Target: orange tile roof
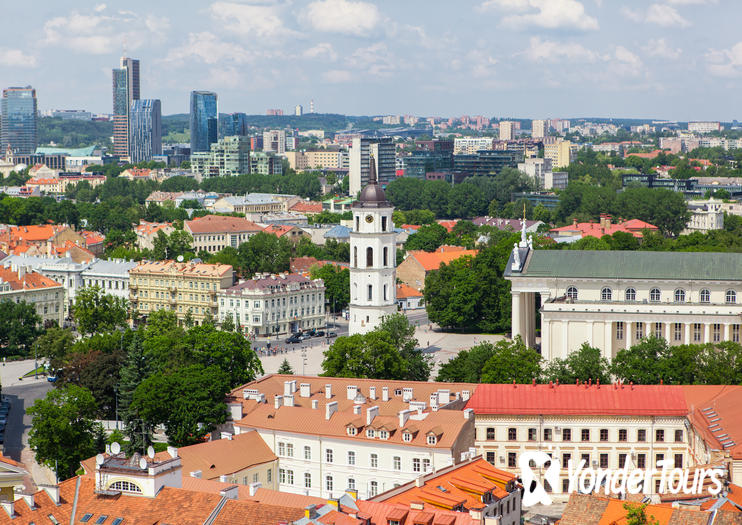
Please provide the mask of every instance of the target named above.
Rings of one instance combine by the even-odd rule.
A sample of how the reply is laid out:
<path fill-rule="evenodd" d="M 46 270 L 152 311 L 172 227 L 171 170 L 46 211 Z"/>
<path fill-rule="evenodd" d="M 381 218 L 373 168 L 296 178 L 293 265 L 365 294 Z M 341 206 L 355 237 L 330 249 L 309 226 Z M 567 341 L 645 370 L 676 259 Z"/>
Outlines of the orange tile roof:
<path fill-rule="evenodd" d="M 187 262 L 178 262 L 170 260 L 162 261 L 145 261 L 141 262 L 135 267 L 130 270 L 130 274 L 146 274 L 150 273 L 166 275 L 173 273 L 177 273 L 196 276 L 206 277 L 223 276 L 233 271 L 231 265 Z"/>
<path fill-rule="evenodd" d="M 169 222 L 160 223 L 154 222 L 149 222 L 141 220 L 140 219 L 140 223 L 134 228 L 137 233 L 144 235 L 151 235 L 156 234 L 160 230 L 164 228 L 171 227 L 173 223 Z"/>
<path fill-rule="evenodd" d="M 477 250 L 469 250 L 463 247 L 446 245 L 440 247 L 433 253 L 420 250 L 413 250 L 409 252 L 409 255 L 419 262 L 422 267 L 427 271 L 438 270 L 442 264 L 448 264 L 455 260 L 465 256 L 470 256 L 474 257 L 480 252 Z"/>
<path fill-rule="evenodd" d="M 34 271 L 24 273 L 21 277 L 17 271 L 15 271 L 10 267 L 0 266 L 0 281 L 9 283 L 11 290 L 34 290 L 48 288 L 61 287 L 61 284 L 41 274 Z"/>
<path fill-rule="evenodd" d="M 258 232 L 263 229 L 253 222 L 241 217 L 211 215 L 207 215 L 202 217 L 185 222 L 185 229 L 194 234 L 225 233 Z"/>
<path fill-rule="evenodd" d="M 272 234 L 278 236 L 276 237 L 281 237 L 298 228 L 294 227 L 296 226 L 284 225 L 273 224 L 265 227 L 263 230 L 266 233 Z"/>
<path fill-rule="evenodd" d="M 289 212 L 290 211 L 301 213 L 321 213 L 323 210 L 323 206 L 321 202 L 311 201 L 300 201 L 295 204 L 289 208 Z"/>
<path fill-rule="evenodd" d="M 647 229 L 653 231 L 658 231 L 657 227 L 644 221 L 637 219 L 633 219 L 616 223 L 611 223 L 605 226 L 599 223 L 592 222 L 582 223 L 573 222 L 573 224 L 561 227 L 551 229 L 550 232 L 559 233 L 566 233 L 581 234 L 582 237 L 590 236 L 599 238 L 605 235 L 612 235 L 619 231 L 629 233 L 638 238 L 642 238 L 642 230 Z"/>
<path fill-rule="evenodd" d="M 53 237 L 56 233 L 68 228 L 67 226 L 46 224 L 42 225 L 11 226 L 4 230 L 0 230 L 0 240 L 11 241 L 22 241 L 35 242 L 46 241 Z"/>
<path fill-rule="evenodd" d="M 288 493 L 270 489 L 262 488 L 258 488 L 254 496 L 250 496 L 249 491 L 249 486 L 237 484 L 238 490 L 238 499 L 243 500 L 247 500 L 272 505 L 278 505 L 303 509 L 309 505 L 313 505 L 320 506 L 326 504 L 326 499 L 300 494 Z M 182 488 L 188 490 L 218 494 L 224 489 L 235 486 L 235 484 L 213 480 L 192 477 L 185 472 L 182 478 Z"/>
<path fill-rule="evenodd" d="M 397 285 L 396 290 L 396 295 L 397 299 L 405 299 L 413 297 L 423 297 L 423 293 L 415 289 L 406 284 L 402 283 Z"/>
<path fill-rule="evenodd" d="M 227 475 L 236 473 L 254 466 L 276 460 L 278 458 L 265 443 L 257 432 L 249 432 L 237 435 L 230 439 L 219 439 L 180 448 L 178 454 L 181 459 L 184 474 L 200 470 L 204 479 L 217 479 L 222 475 Z"/>
<path fill-rule="evenodd" d="M 81 230 L 79 233 L 84 237 L 87 245 L 88 246 L 101 243 L 105 241 L 105 236 L 100 233 L 92 231 L 86 230 Z"/>
<path fill-rule="evenodd" d="M 407 518 L 404 524 L 427 523 L 435 525 L 480 525 L 482 521 L 472 518 L 468 512 L 457 512 L 439 509 L 424 508 L 423 510 L 414 510 L 405 505 L 382 502 L 358 500 L 356 503 L 360 511 L 370 516 L 372 525 L 388 525 L 388 516 L 392 515 L 396 512 L 407 512 Z M 432 520 L 428 521 L 431 515 L 434 516 Z"/>
<path fill-rule="evenodd" d="M 742 402 L 742 386 L 706 385 L 688 385 L 681 387 L 689 410 L 689 419 L 698 432 L 703 436 L 705 441 L 715 449 L 728 451 L 733 459 L 742 459 Z M 718 424 L 712 431 L 709 427 Z M 723 439 L 716 437 L 724 435 Z"/>
<path fill-rule="evenodd" d="M 456 220 L 438 220 L 437 223 L 445 228 L 450 233 L 459 221 L 459 219 L 454 219 Z"/>

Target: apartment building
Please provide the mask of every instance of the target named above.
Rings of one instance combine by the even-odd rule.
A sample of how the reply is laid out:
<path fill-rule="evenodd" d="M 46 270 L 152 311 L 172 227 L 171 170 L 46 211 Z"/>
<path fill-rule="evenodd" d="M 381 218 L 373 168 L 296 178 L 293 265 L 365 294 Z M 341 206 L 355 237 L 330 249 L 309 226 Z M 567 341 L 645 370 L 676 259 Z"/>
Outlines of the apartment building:
<path fill-rule="evenodd" d="M 170 235 L 175 229 L 170 222 L 159 223 L 140 220 L 140 224 L 134 227 L 134 231 L 137 237 L 137 247 L 141 250 L 148 249 L 150 250 L 154 248 L 154 241 L 161 230 L 165 235 Z"/>
<path fill-rule="evenodd" d="M 305 329 L 319 328 L 325 326 L 325 286 L 321 279 L 312 280 L 300 274 L 292 273 L 284 273 L 277 275 L 263 274 L 248 280 L 242 280 L 232 287 L 219 291 L 219 322 L 229 317 L 234 320 L 235 325 L 243 327 L 245 332 L 257 336 L 265 336 L 298 332 Z"/>
<path fill-rule="evenodd" d="M 256 429 L 279 458 L 278 486 L 281 491 L 335 499 L 347 489 L 357 491 L 359 498 L 369 498 L 430 472 L 459 463 L 469 457 L 469 448 L 473 442 L 474 418 L 471 412 L 461 410 L 476 385 L 417 382 L 297 376 L 270 375 L 232 390 L 228 402 L 235 434 Z"/>
<path fill-rule="evenodd" d="M 210 253 L 216 253 L 228 246 L 237 248 L 252 236 L 262 231 L 261 227 L 245 218 L 213 215 L 208 215 L 185 222 L 184 230 L 193 236 L 193 248 L 196 253 L 203 251 Z"/>
<path fill-rule="evenodd" d="M 35 271 L 28 271 L 25 267 L 3 262 L 0 268 L 0 302 L 5 301 L 19 302 L 23 301 L 33 306 L 41 319 L 41 326 L 53 323 L 62 326 L 63 322 L 65 291 L 61 284 Z"/>
<path fill-rule="evenodd" d="M 193 152 L 190 158 L 192 172 L 202 177 L 229 176 L 236 176 L 250 173 L 250 149 L 249 138 L 242 136 L 231 136 L 222 138 L 211 144 L 209 151 Z"/>
<path fill-rule="evenodd" d="M 544 158 L 551 159 L 552 167 L 557 168 L 564 168 L 569 166 L 574 159 L 576 154 L 577 146 L 572 144 L 570 141 L 560 140 L 555 141 L 555 142 L 544 145 Z"/>
<path fill-rule="evenodd" d="M 263 132 L 263 152 L 273 152 L 279 154 L 284 154 L 286 150 L 286 132 L 283 130 L 269 130 Z"/>
<path fill-rule="evenodd" d="M 220 290 L 231 287 L 233 283 L 233 266 L 221 264 L 209 264 L 197 262 L 177 262 L 168 260 L 166 261 L 143 261 L 130 270 L 129 297 L 131 309 L 145 317 L 154 311 L 163 309 L 174 312 L 180 321 L 184 320 L 189 311 L 195 324 L 202 324 L 205 318 L 217 319 L 218 313 L 217 295 Z"/>
<path fill-rule="evenodd" d="M 343 167 L 343 152 L 336 149 L 334 150 L 329 149 L 327 150 L 287 151 L 285 155 L 289 163 L 289 167 L 294 170 L 299 171 L 315 169 L 338 169 Z"/>
<path fill-rule="evenodd" d="M 484 150 L 493 150 L 493 137 L 461 137 L 454 139 L 453 155 L 457 155 L 464 154 L 471 155 L 475 154 L 479 151 Z"/>
<path fill-rule="evenodd" d="M 129 271 L 137 266 L 136 262 L 119 259 L 105 260 L 94 259 L 81 274 L 83 287 L 99 287 L 104 293 L 128 300 L 129 298 Z"/>
<path fill-rule="evenodd" d="M 532 138 L 543 138 L 547 136 L 549 129 L 549 125 L 547 120 L 532 120 Z"/>
<path fill-rule="evenodd" d="M 514 140 L 516 136 L 517 131 L 516 122 L 512 121 L 501 121 L 499 124 L 499 140 Z"/>

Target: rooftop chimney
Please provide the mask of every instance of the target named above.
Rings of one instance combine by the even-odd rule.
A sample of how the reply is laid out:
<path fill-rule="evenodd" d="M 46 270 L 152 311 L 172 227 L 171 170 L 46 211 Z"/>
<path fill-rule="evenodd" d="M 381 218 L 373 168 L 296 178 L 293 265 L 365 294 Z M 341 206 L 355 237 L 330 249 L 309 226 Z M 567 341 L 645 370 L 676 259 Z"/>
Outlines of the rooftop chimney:
<path fill-rule="evenodd" d="M 370 407 L 367 409 L 366 416 L 366 426 L 370 425 L 379 412 L 379 407 L 377 406 L 373 406 L 375 407 Z"/>
<path fill-rule="evenodd" d="M 294 396 L 293 394 L 291 395 L 285 395 L 284 398 L 284 406 L 291 407 L 295 406 L 294 403 Z"/>
<path fill-rule="evenodd" d="M 237 485 L 232 485 L 219 491 L 220 496 L 229 499 L 238 499 L 238 493 L 239 489 Z"/>
<path fill-rule="evenodd" d="M 346 387 L 347 395 L 347 399 L 350 400 L 354 400 L 358 392 L 358 387 L 355 385 L 349 385 Z"/>
<path fill-rule="evenodd" d="M 177 458 L 178 456 L 178 450 L 176 447 L 168 446 L 167 449 L 168 454 L 172 457 L 170 458 Z"/>
<path fill-rule="evenodd" d="M 402 428 L 404 427 L 410 415 L 413 411 L 411 410 L 401 410 L 398 415 L 399 417 L 399 427 Z"/>
<path fill-rule="evenodd" d="M 326 409 L 325 418 L 326 420 L 330 420 L 333 414 L 337 411 L 338 407 L 338 402 L 331 402 L 326 404 Z"/>
<path fill-rule="evenodd" d="M 422 475 L 415 478 L 415 487 L 423 487 L 425 483 L 424 480 L 424 475 Z"/>
<path fill-rule="evenodd" d="M 220 439 L 228 440 L 232 440 L 233 436 L 230 432 L 221 432 L 220 435 Z"/>
<path fill-rule="evenodd" d="M 282 406 L 283 402 L 283 396 L 279 395 L 276 395 L 274 399 L 274 407 L 275 409 L 279 409 Z"/>
<path fill-rule="evenodd" d="M 382 401 L 387 402 L 389 401 L 389 387 L 385 386 L 383 387 L 382 388 Z"/>
<path fill-rule="evenodd" d="M 312 409 L 318 409 L 318 401 L 319 400 L 315 399 L 311 401 L 311 405 Z"/>
<path fill-rule="evenodd" d="M 326 384 L 325 387 L 325 395 L 326 399 L 331 399 L 332 397 L 332 385 L 330 384 Z"/>
<path fill-rule="evenodd" d="M 369 389 L 369 398 L 372 400 L 376 400 L 377 396 L 376 392 L 376 388 L 375 386 L 371 386 Z"/>
<path fill-rule="evenodd" d="M 228 476 L 225 474 L 223 474 L 219 476 L 219 481 L 223 483 L 227 483 L 228 481 Z"/>
<path fill-rule="evenodd" d="M 253 482 L 248 485 L 249 492 L 249 496 L 254 497 L 256 494 L 258 489 L 262 486 L 260 482 Z"/>
<path fill-rule="evenodd" d="M 472 419 L 473 415 L 473 409 L 465 409 L 463 412 L 465 420 L 466 419 Z"/>
<path fill-rule="evenodd" d="M 307 398 L 311 396 L 310 385 L 309 383 L 301 383 L 300 386 L 300 397 L 305 398 Z"/>
<path fill-rule="evenodd" d="M 413 388 L 411 387 L 404 387 L 403 390 L 403 401 L 405 402 L 409 402 L 413 397 Z"/>
<path fill-rule="evenodd" d="M 243 411 L 243 407 L 242 403 L 229 403 L 228 405 L 230 416 L 233 421 L 238 421 L 244 417 Z"/>
<path fill-rule="evenodd" d="M 359 415 L 361 414 L 362 406 L 360 405 L 354 405 L 353 408 L 353 412 L 355 415 Z"/>

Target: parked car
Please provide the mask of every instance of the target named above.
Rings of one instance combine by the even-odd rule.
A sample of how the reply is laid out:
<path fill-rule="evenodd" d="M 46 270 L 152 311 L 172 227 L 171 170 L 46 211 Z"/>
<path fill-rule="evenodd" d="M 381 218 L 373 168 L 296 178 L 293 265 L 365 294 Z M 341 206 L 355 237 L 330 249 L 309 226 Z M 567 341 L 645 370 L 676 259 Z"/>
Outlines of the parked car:
<path fill-rule="evenodd" d="M 285 342 L 289 344 L 293 344 L 301 342 L 303 340 L 301 334 L 297 333 L 293 333 L 289 338 L 287 338 Z"/>
<path fill-rule="evenodd" d="M 320 330 L 316 332 L 315 336 L 318 337 L 324 337 L 325 335 L 325 331 L 321 330 Z"/>
<path fill-rule="evenodd" d="M 51 375 L 47 377 L 47 381 L 53 383 L 57 381 L 57 376 L 55 376 Z"/>
<path fill-rule="evenodd" d="M 311 337 L 315 337 L 317 335 L 315 329 L 311 329 L 304 332 L 303 335 Z"/>
<path fill-rule="evenodd" d="M 328 338 L 337 337 L 337 332 L 333 331 L 330 331 L 326 334 Z"/>

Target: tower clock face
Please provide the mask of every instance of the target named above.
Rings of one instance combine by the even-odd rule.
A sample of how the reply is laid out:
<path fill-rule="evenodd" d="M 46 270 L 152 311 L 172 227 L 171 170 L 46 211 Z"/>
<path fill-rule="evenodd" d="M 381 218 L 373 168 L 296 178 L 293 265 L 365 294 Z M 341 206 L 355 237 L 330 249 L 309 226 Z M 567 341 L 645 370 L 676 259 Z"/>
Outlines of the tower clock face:
<path fill-rule="evenodd" d="M 372 223 L 374 219 L 372 215 L 368 215 L 365 217 L 365 221 L 368 223 Z"/>

